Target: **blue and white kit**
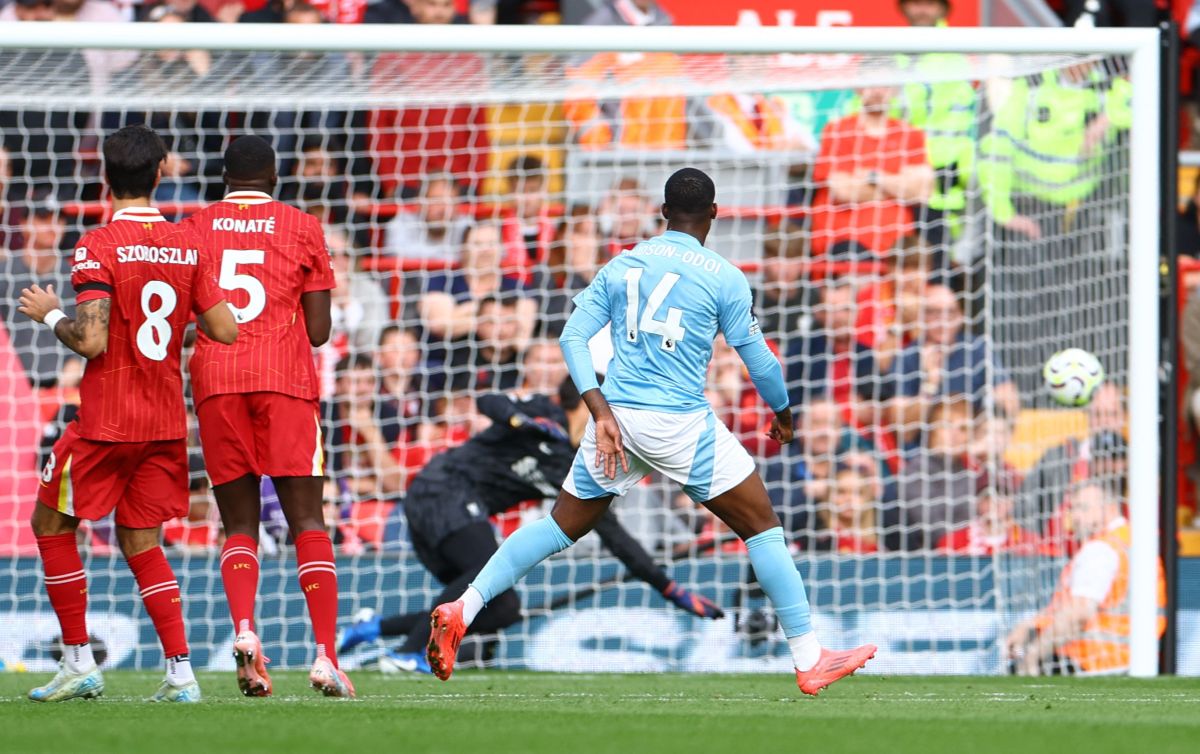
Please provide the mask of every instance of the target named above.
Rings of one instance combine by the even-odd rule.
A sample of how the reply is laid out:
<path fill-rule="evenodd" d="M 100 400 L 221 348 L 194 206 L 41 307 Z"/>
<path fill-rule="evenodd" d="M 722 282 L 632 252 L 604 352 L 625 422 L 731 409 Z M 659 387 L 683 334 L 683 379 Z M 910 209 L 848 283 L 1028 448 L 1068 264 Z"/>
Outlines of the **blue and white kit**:
<path fill-rule="evenodd" d="M 610 480 L 595 466 L 595 428 L 591 421 L 563 488 L 583 500 L 625 493 L 650 471 L 658 471 L 680 484 L 696 502 L 706 502 L 737 485 L 755 471 L 753 459 L 723 424 L 717 420 L 705 398 L 707 371 L 718 332 L 738 351 L 761 395 L 775 412 L 789 405 L 779 363 L 767 346 L 752 312 L 752 293 L 743 272 L 689 235 L 671 230 L 627 250 L 606 265 L 587 288 L 574 298 L 575 308 L 560 339 L 570 373 L 581 393 L 598 387 L 586 342 L 611 321 L 613 354 L 602 390 L 621 428 L 631 469 Z"/>

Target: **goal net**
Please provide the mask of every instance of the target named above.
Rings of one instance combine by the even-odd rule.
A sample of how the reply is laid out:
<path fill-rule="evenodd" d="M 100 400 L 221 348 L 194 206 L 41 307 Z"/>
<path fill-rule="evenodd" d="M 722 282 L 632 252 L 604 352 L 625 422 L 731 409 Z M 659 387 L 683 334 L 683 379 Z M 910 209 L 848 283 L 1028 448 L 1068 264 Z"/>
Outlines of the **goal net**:
<path fill-rule="evenodd" d="M 950 51 L 938 45 L 831 50 L 812 29 L 795 42 L 759 53 L 736 52 L 643 52 L 619 41 L 583 52 L 416 52 L 393 40 L 393 51 L 226 50 L 206 31 L 193 49 L 25 49 L 7 35 L 0 56 L 4 256 L 0 264 L 0 498 L 0 660 L 47 670 L 56 629 L 28 525 L 42 457 L 77 409 L 80 361 L 14 310 L 21 287 L 52 282 L 68 295 L 73 240 L 109 216 L 98 151 L 105 134 L 127 123 L 151 124 L 171 149 L 155 201 L 177 219 L 222 196 L 221 153 L 232 137 L 251 132 L 270 140 L 279 156 L 278 197 L 322 219 L 337 275 L 331 342 L 317 351 L 329 466 L 325 511 L 338 547 L 342 622 L 365 609 L 422 622 L 442 585 L 415 556 L 405 494 L 426 465 L 488 425 L 476 398 L 496 391 L 555 394 L 566 372 L 555 342 L 577 294 L 607 259 L 664 228 L 658 209 L 666 176 L 685 165 L 704 169 L 716 182 L 719 213 L 706 244 L 744 269 L 755 292 L 758 321 L 782 361 L 797 419 L 797 440 L 783 449 L 765 437 L 770 418 L 732 350 L 718 343 L 708 382 L 714 412 L 754 454 L 809 590 L 816 630 L 828 645 L 880 644 L 871 672 L 1007 673 L 1015 668 L 1004 650 L 1008 633 L 1052 602 L 1066 562 L 1129 505 L 1155 528 L 1154 501 L 1125 495 L 1131 473 L 1154 489 L 1157 435 L 1129 425 L 1131 402 L 1154 411 L 1154 358 L 1133 370 L 1130 318 L 1157 306 L 1132 294 L 1130 259 L 1149 264 L 1158 252 L 1152 241 L 1131 242 L 1154 201 L 1138 203 L 1130 144 L 1141 117 L 1127 48 Z M 716 601 L 726 617 L 706 621 L 679 610 L 626 571 L 592 536 L 538 568 L 518 588 L 524 618 L 498 633 L 468 640 L 468 662 L 543 670 L 788 671 L 788 649 L 737 537 L 668 481 L 653 476 L 613 506 L 620 520 L 677 584 Z M 193 431 L 191 515 L 165 526 L 165 543 L 182 585 L 194 663 L 229 668 L 232 633 L 217 566 L 222 533 Z M 160 649 L 114 541 L 111 520 L 80 529 L 89 582 L 89 627 L 115 667 L 156 666 Z M 259 628 L 268 654 L 284 667 L 305 664 L 312 646 L 292 548 L 269 484 L 265 484 Z M 1109 378 L 1088 409 L 1052 405 L 1039 376 L 1046 357 L 1069 346 L 1097 354 Z M 535 498 L 492 520 L 499 538 L 549 509 Z M 349 651 L 349 666 L 373 666 L 399 636 Z M 1125 603 L 1154 588 L 1142 565 L 1135 568 Z M 488 504 L 446 482 L 445 506 Z M 602 336 L 592 346 L 601 372 L 611 349 Z M 1050 673 L 1052 662 L 1020 669 Z M 1065 649 L 1053 661 L 1080 662 Z"/>

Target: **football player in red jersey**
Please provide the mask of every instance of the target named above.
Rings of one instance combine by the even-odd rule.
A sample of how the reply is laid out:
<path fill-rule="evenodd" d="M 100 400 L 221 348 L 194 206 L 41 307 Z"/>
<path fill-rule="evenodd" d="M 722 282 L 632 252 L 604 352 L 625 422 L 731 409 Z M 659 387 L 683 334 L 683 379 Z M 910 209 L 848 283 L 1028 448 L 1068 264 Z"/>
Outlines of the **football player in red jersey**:
<path fill-rule="evenodd" d="M 327 696 L 353 697 L 353 687 L 337 665 L 335 641 L 338 601 L 334 554 L 322 511 L 324 460 L 318 408 L 319 386 L 311 348 L 326 343 L 330 333 L 330 297 L 335 281 L 321 223 L 316 218 L 271 198 L 277 181 L 275 152 L 265 140 L 248 134 L 232 141 L 224 155 L 226 197 L 185 221 L 200 245 L 219 264 L 219 283 L 225 290 L 241 329 L 237 344 L 227 347 L 201 334 L 189 365 L 206 464 L 227 536 L 221 559 L 222 578 L 236 633 L 234 647 L 239 687 L 246 696 L 270 696 L 271 684 L 254 627 L 254 609 L 259 575 L 257 544 L 260 516 L 260 478 L 272 477 L 296 547 L 299 580 L 309 611 L 318 652 L 309 678 L 313 687 Z"/>
<path fill-rule="evenodd" d="M 71 282 L 77 293 L 74 319 L 64 314 L 51 285 L 46 291 L 35 285 L 22 291 L 20 312 L 50 327 L 62 342 L 88 360 L 80 388 L 80 412 L 55 445 L 42 472 L 38 501 L 31 521 L 44 567 L 46 589 L 61 626 L 64 656 L 60 670 L 50 682 L 29 692 L 35 702 L 98 697 L 105 684 L 92 655 L 85 619 L 88 586 L 75 539 L 80 519 L 99 520 L 115 509 L 116 535 L 167 657 L 167 674 L 153 701 L 197 702 L 201 695 L 190 666 L 179 586 L 159 544 L 162 522 L 187 514 L 189 504 L 186 422 L 180 361 L 184 332 L 193 311 L 210 338 L 233 344 L 239 329 L 213 274 L 211 263 L 183 229 L 167 221 L 150 203 L 168 151 L 156 133 L 145 126 L 130 126 L 113 133 L 103 144 L 105 174 L 112 196 L 112 222 L 85 235 L 75 248 Z"/>

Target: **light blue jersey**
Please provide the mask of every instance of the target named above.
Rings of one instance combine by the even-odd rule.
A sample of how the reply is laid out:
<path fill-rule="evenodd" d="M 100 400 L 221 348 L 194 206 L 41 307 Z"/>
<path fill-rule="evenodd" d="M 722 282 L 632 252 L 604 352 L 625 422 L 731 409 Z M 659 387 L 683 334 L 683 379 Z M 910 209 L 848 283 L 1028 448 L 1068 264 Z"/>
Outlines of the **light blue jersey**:
<path fill-rule="evenodd" d="M 752 294 L 745 274 L 721 256 L 701 245 L 692 235 L 669 230 L 626 251 L 608 263 L 588 287 L 574 298 L 577 314 L 585 313 L 600 326 L 612 322 L 613 356 L 601 391 L 612 405 L 675 413 L 693 412 L 708 407 L 705 392 L 707 372 L 716 334 L 723 333 L 730 346 L 739 347 L 763 338 L 752 312 Z"/>

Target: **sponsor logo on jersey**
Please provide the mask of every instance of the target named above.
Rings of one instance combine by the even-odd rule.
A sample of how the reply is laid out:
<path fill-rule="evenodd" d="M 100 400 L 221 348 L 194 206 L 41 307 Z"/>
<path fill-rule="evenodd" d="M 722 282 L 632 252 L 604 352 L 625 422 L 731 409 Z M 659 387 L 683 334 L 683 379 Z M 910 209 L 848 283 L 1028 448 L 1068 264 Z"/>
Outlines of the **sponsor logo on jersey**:
<path fill-rule="evenodd" d="M 75 256 L 74 258 L 76 262 L 80 262 L 86 259 L 87 253 L 87 248 L 81 246 L 75 250 Z"/>
<path fill-rule="evenodd" d="M 753 318 L 751 322 L 749 329 L 749 336 L 757 336 L 761 334 L 761 328 L 757 318 Z"/>
<path fill-rule="evenodd" d="M 139 262 L 147 262 L 163 264 L 196 265 L 198 258 L 198 251 L 194 249 L 182 249 L 174 247 L 163 247 L 140 245 L 121 246 L 116 249 L 118 263 Z"/>
<path fill-rule="evenodd" d="M 102 266 L 97 260 L 86 260 L 85 261 L 74 264 L 71 269 L 73 273 L 88 270 L 99 270 Z"/>
<path fill-rule="evenodd" d="M 275 217 L 253 219 L 226 217 L 214 217 L 212 224 L 212 231 L 226 231 L 240 233 L 262 233 L 275 234 Z"/>

